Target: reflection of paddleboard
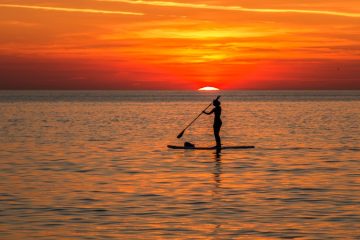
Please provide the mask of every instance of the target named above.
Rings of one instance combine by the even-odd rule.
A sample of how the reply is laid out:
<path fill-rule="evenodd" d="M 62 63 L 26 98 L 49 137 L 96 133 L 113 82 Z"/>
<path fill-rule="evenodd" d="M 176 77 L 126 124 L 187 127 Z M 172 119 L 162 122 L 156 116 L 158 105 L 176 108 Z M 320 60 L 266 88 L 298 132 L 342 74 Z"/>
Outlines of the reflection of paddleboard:
<path fill-rule="evenodd" d="M 168 145 L 167 147 L 171 149 L 177 149 L 194 150 L 215 150 L 218 148 L 214 147 L 190 147 L 178 146 Z M 220 150 L 231 149 L 246 149 L 255 148 L 255 146 L 224 146 L 220 148 L 222 149 Z"/>

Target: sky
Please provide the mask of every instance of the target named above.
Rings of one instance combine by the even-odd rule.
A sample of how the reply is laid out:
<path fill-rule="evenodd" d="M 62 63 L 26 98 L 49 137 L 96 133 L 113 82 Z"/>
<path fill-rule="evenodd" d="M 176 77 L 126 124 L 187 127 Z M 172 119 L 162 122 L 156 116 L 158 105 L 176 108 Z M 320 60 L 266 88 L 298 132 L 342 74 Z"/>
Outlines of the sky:
<path fill-rule="evenodd" d="M 175 0 L 171 1 L 159 0 L 49 0 L 45 1 L 33 0 L 0 0 L 0 89 L 53 89 L 62 90 L 71 89 L 152 90 L 194 90 L 207 85 L 227 90 L 327 90 L 360 89 L 360 0 L 354 0 L 225 0 Z"/>

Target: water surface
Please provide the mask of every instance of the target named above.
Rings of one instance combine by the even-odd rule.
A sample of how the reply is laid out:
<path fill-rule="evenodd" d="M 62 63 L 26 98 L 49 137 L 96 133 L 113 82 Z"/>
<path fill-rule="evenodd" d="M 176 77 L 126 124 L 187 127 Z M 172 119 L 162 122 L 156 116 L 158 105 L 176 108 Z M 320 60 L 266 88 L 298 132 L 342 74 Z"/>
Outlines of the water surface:
<path fill-rule="evenodd" d="M 199 146 L 210 146 L 214 144 L 211 117 L 203 116 L 186 132 L 182 141 L 175 137 L 208 103 L 214 94 L 202 94 L 190 92 L 116 92 L 0 92 L 0 226 L 0 239 L 239 239 L 360 239 L 360 93 L 356 91 L 342 92 L 222 92 L 223 121 L 222 136 L 224 145 L 255 145 L 256 149 L 223 151 L 219 157 L 212 151 L 167 150 L 166 144 L 180 144 L 188 140 Z"/>

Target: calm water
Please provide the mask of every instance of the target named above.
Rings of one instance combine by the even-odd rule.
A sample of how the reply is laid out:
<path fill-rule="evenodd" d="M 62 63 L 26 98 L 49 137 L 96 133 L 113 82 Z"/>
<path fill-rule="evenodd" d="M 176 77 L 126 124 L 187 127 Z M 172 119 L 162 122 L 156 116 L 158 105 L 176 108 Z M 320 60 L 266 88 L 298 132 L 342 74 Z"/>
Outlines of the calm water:
<path fill-rule="evenodd" d="M 189 92 L 0 92 L 0 239 L 201 239 L 360 239 L 360 92 L 222 92 L 223 121 L 222 136 L 224 145 L 256 145 L 254 150 L 225 150 L 219 157 L 212 151 L 197 151 L 167 150 L 166 144 L 184 144 L 175 137 L 211 100 L 212 95 Z M 211 117 L 203 116 L 185 134 L 183 140 L 191 141 L 200 146 L 212 146 L 213 142 Z"/>

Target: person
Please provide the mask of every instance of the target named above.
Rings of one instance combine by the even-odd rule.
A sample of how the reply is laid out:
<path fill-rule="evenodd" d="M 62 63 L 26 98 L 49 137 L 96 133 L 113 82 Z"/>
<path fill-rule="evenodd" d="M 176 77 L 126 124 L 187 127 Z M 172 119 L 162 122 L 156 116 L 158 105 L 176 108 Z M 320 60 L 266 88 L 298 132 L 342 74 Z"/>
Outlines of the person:
<path fill-rule="evenodd" d="M 206 112 L 204 109 L 203 113 L 207 115 L 212 115 L 210 114 L 214 113 L 214 122 L 213 127 L 214 131 L 214 135 L 216 143 L 216 148 L 221 148 L 221 144 L 220 131 L 222 125 L 221 116 L 221 112 L 222 110 L 220 105 L 221 105 L 220 101 L 217 99 L 216 98 L 213 102 L 214 107 L 210 112 Z"/>

